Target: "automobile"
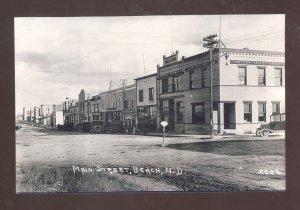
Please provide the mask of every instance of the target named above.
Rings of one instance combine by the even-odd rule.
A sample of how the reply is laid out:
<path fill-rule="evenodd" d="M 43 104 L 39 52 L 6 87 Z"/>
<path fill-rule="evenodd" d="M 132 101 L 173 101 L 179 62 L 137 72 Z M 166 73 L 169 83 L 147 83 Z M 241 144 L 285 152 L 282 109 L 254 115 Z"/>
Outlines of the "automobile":
<path fill-rule="evenodd" d="M 92 121 L 91 124 L 91 132 L 94 133 L 105 133 L 107 130 L 108 125 L 109 127 L 109 122 L 98 120 L 96 121 Z"/>
<path fill-rule="evenodd" d="M 267 136 L 271 133 L 280 132 L 285 131 L 285 113 L 277 113 L 270 116 L 270 123 L 266 124 L 261 124 L 259 128 L 256 129 L 256 136 L 263 137 L 263 136 Z"/>
<path fill-rule="evenodd" d="M 110 125 L 110 132 L 113 133 L 123 133 L 123 121 L 117 120 L 115 120 L 111 122 Z"/>
<path fill-rule="evenodd" d="M 80 132 L 91 132 L 92 128 L 92 122 L 80 122 L 82 123 L 78 123 L 76 127 L 76 130 Z"/>
<path fill-rule="evenodd" d="M 15 130 L 18 130 L 22 128 L 22 126 L 20 125 L 16 125 L 15 128 Z"/>

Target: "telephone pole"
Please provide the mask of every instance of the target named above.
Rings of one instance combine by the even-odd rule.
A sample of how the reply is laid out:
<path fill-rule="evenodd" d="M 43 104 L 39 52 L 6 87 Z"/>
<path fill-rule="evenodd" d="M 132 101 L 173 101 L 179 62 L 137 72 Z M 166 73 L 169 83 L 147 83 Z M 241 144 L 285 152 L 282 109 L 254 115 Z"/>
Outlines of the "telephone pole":
<path fill-rule="evenodd" d="M 123 79 L 121 80 L 121 84 L 123 88 L 123 125 L 125 122 L 125 89 L 126 81 L 127 80 Z"/>
<path fill-rule="evenodd" d="M 209 51 L 210 57 L 209 55 L 210 61 L 209 59 L 210 67 L 210 134 L 212 139 L 214 135 L 214 131 L 213 112 L 213 81 L 212 64 L 212 59 L 213 53 L 212 53 L 219 41 L 219 40 L 214 39 L 219 35 L 215 34 L 211 34 L 213 35 L 209 35 L 203 38 L 203 41 L 205 41 L 204 45 L 202 46 L 209 49 Z"/>

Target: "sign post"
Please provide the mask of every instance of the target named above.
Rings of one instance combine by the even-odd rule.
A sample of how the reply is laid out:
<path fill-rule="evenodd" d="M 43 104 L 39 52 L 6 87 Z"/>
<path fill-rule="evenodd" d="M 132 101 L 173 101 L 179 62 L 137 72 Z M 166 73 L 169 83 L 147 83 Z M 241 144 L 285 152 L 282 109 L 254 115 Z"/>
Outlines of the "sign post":
<path fill-rule="evenodd" d="M 164 147 L 165 135 L 165 128 L 168 124 L 168 122 L 166 121 L 162 121 L 161 124 L 163 127 L 163 140 L 162 147 Z"/>

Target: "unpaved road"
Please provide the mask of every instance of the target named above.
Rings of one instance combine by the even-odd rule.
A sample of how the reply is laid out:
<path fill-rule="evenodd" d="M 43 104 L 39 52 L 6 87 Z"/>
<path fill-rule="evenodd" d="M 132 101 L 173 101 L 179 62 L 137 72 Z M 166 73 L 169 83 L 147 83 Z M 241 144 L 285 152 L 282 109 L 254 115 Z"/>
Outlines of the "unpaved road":
<path fill-rule="evenodd" d="M 283 137 L 269 137 L 264 139 L 252 137 L 229 137 L 213 142 L 193 137 L 166 138 L 166 147 L 161 147 L 162 137 L 130 135 L 94 134 L 84 134 L 73 132 L 68 132 L 23 125 L 22 129 L 16 132 L 17 191 L 21 192 L 36 191 L 66 191 L 70 192 L 87 191 L 130 191 L 135 190 L 158 191 L 238 191 L 261 190 L 285 190 L 285 142 Z M 73 187 L 64 188 L 64 186 L 73 185 L 75 179 L 80 180 L 80 190 Z M 110 182 L 112 176 L 117 186 L 111 184 L 98 186 L 101 181 Z M 82 186 L 82 182 L 90 183 L 92 178 L 98 187 Z M 44 182 L 43 188 L 31 188 L 32 183 L 39 185 Z"/>

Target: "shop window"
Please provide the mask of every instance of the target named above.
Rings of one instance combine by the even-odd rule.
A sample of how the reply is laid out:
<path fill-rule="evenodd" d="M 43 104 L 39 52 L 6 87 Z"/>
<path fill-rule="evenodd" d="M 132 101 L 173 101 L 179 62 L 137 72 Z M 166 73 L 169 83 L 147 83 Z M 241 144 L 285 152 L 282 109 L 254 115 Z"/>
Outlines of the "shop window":
<path fill-rule="evenodd" d="M 124 108 L 127 109 L 128 109 L 128 100 L 124 100 Z"/>
<path fill-rule="evenodd" d="M 177 102 L 176 105 L 177 119 L 177 123 L 184 123 L 184 111 L 183 102 Z"/>
<path fill-rule="evenodd" d="M 192 104 L 192 122 L 195 123 L 201 124 L 205 123 L 205 117 L 204 104 Z"/>
<path fill-rule="evenodd" d="M 149 107 L 150 115 L 151 116 L 156 116 L 156 107 L 155 106 L 151 106 Z"/>
<path fill-rule="evenodd" d="M 280 112 L 280 103 L 278 102 L 273 102 L 272 105 L 272 114 L 279 114 Z"/>
<path fill-rule="evenodd" d="M 258 121 L 260 121 L 265 122 L 266 120 L 266 103 L 258 103 Z"/>
<path fill-rule="evenodd" d="M 250 102 L 244 102 L 244 121 L 247 122 L 252 122 L 252 103 Z"/>

